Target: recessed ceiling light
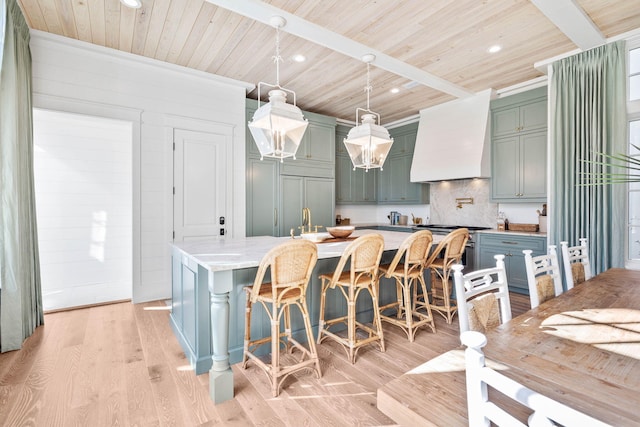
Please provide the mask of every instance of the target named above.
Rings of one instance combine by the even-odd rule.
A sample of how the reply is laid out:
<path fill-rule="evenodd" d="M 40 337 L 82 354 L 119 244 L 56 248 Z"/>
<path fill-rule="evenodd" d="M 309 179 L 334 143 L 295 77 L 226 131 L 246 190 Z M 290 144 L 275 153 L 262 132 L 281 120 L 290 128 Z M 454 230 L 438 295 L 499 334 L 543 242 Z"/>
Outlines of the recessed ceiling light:
<path fill-rule="evenodd" d="M 398 88 L 394 88 L 390 89 L 390 92 L 394 94 L 395 94 L 399 93 L 400 89 Z"/>
<path fill-rule="evenodd" d="M 298 54 L 294 56 L 293 59 L 295 62 L 303 62 L 307 59 L 306 58 L 305 56 L 301 54 Z"/>
<path fill-rule="evenodd" d="M 498 45 L 494 45 L 490 47 L 486 50 L 490 53 L 495 53 L 499 52 L 502 48 L 502 46 Z"/>
<path fill-rule="evenodd" d="M 142 4 L 141 0 L 120 0 L 122 4 L 126 6 L 127 7 L 137 9 L 141 7 L 143 5 Z"/>

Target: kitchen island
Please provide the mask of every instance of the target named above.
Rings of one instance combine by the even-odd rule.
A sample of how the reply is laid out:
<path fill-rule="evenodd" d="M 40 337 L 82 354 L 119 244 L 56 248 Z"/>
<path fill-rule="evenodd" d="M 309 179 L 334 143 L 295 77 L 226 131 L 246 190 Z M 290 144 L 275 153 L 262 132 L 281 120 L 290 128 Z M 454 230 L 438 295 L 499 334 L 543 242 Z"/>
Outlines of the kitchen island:
<path fill-rule="evenodd" d="M 197 375 L 210 370 L 210 396 L 217 403 L 233 398 L 233 376 L 230 365 L 241 361 L 244 341 L 245 294 L 242 288 L 252 285 L 261 259 L 272 248 L 285 241 L 291 237 L 262 236 L 234 239 L 214 239 L 173 243 L 172 248 L 172 311 L 170 319 L 173 330 Z M 334 271 L 338 261 L 349 241 L 318 243 L 318 259 L 307 293 L 307 302 L 314 332 L 317 333 L 321 284 L 318 276 L 323 273 Z M 380 233 L 385 239 L 384 261 L 390 261 L 402 242 L 408 237 L 407 233 L 381 230 L 355 230 L 352 237 L 373 233 Z M 268 336 L 270 332 L 269 319 L 263 311 L 257 309 L 251 323 L 253 337 Z M 331 317 L 346 313 L 346 304 L 339 294 L 328 292 L 326 316 Z M 367 322 L 372 319 L 371 302 L 367 295 L 363 295 L 357 302 L 358 319 Z M 395 286 L 381 286 L 380 304 L 395 299 Z M 294 334 L 302 332 L 302 323 L 298 313 L 293 310 L 292 319 Z"/>

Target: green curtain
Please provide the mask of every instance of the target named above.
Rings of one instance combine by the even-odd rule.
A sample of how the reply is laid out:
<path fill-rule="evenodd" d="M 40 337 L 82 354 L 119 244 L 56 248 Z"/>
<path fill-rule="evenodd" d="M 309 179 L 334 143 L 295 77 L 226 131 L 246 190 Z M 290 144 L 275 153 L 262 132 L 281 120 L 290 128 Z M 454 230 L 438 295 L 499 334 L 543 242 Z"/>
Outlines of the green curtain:
<path fill-rule="evenodd" d="M 624 185 L 584 185 L 592 175 L 608 171 L 604 167 L 588 162 L 601 160 L 596 153 L 627 153 L 626 128 L 626 50 L 624 40 L 602 46 L 553 63 L 550 90 L 550 152 L 551 184 L 549 206 L 552 217 L 552 225 L 549 230 L 549 244 L 557 244 L 561 241 L 568 241 L 570 246 L 578 244 L 578 238 L 585 237 L 589 239 L 592 273 L 597 274 L 611 267 L 624 267 L 625 218 L 626 194 Z"/>
<path fill-rule="evenodd" d="M 0 351 L 4 352 L 21 348 L 22 342 L 44 321 L 43 316 L 36 221 L 33 156 L 32 106 L 30 36 L 28 27 L 16 0 L 0 0 L 4 5 L 0 9 L 4 14 L 4 38 L 0 55 L 1 60 L 0 77 L 0 291 Z"/>

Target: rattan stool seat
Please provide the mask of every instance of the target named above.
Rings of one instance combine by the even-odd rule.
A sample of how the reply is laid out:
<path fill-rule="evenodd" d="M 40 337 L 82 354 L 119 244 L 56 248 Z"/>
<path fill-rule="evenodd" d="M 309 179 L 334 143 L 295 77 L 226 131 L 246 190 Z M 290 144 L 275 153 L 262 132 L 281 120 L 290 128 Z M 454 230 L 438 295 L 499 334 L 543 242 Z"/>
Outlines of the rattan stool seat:
<path fill-rule="evenodd" d="M 384 246 L 384 238 L 378 234 L 367 234 L 356 239 L 346 247 L 333 274 L 321 274 L 322 286 L 320 308 L 320 317 L 317 343 L 320 344 L 328 338 L 338 343 L 344 348 L 351 363 L 355 363 L 356 354 L 361 347 L 368 344 L 378 342 L 381 352 L 385 351 L 384 340 L 378 304 L 378 269 Z M 328 289 L 337 289 L 347 302 L 347 315 L 325 320 L 325 310 L 327 293 Z M 373 324 L 370 326 L 356 319 L 356 301 L 362 291 L 368 292 L 371 296 L 373 308 Z M 337 331 L 339 325 L 346 326 L 346 337 Z M 343 270 L 350 259 L 350 267 L 348 271 Z"/>
<path fill-rule="evenodd" d="M 259 266 L 253 286 L 247 288 L 244 347 L 242 367 L 246 369 L 249 359 L 266 372 L 271 383 L 272 395 L 276 397 L 284 380 L 291 374 L 303 369 L 313 369 L 319 379 L 322 375 L 306 302 L 306 291 L 312 272 L 317 260 L 317 248 L 315 244 L 304 240 L 291 240 L 270 250 L 263 258 Z M 256 339 L 251 338 L 251 315 L 255 303 L 260 303 L 271 320 L 271 336 Z M 308 348 L 293 338 L 290 312 L 291 306 L 298 307 L 302 315 Z M 280 346 L 283 342 L 288 353 L 296 349 L 302 353 L 298 361 L 285 365 L 281 364 L 280 355 Z M 271 362 L 266 362 L 255 351 L 263 345 L 271 343 Z M 270 272 L 271 282 L 263 283 L 267 270 Z M 281 318 L 284 320 L 284 332 L 280 327 Z"/>
<path fill-rule="evenodd" d="M 422 293 L 426 295 L 428 291 L 423 276 L 424 268 L 433 240 L 432 233 L 428 230 L 422 230 L 410 235 L 401 245 L 391 263 L 380 267 L 380 274 L 393 279 L 396 285 L 397 300 L 380 308 L 382 320 L 402 328 L 410 342 L 414 341 L 415 333 L 420 326 L 427 325 L 435 332 L 435 326 L 430 306 L 425 304 L 422 311 L 417 311 L 413 304 L 411 289 L 420 286 Z M 388 316 L 383 312 L 395 308 L 396 316 Z"/>

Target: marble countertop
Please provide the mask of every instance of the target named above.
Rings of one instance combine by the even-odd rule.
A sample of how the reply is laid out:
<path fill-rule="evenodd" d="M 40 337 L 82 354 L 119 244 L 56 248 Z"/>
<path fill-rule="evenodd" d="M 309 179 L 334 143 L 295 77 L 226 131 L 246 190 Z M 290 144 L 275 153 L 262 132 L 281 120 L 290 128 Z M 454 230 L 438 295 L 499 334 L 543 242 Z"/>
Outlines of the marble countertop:
<path fill-rule="evenodd" d="M 416 226 L 414 224 L 400 225 L 392 225 L 388 223 L 351 223 L 350 225 L 357 227 L 355 228 L 368 227 L 385 227 L 396 228 L 401 231 L 404 230 L 411 230 L 411 229 Z"/>
<path fill-rule="evenodd" d="M 221 271 L 257 267 L 264 256 L 270 249 L 291 238 L 285 237 L 259 236 L 233 239 L 225 238 L 181 242 L 171 244 L 176 248 L 202 266 L 210 271 Z M 405 239 L 409 236 L 407 232 L 379 230 L 355 230 L 352 236 L 359 236 L 374 233 L 381 234 L 385 241 L 385 250 L 397 250 Z M 351 241 L 338 242 L 318 243 L 318 259 L 339 257 Z M 434 243 L 439 242 L 443 236 L 434 236 Z"/>
<path fill-rule="evenodd" d="M 494 229 L 484 230 L 476 231 L 476 233 L 480 233 L 501 234 L 526 236 L 539 237 L 546 237 L 548 233 L 534 232 L 520 231 L 516 231 L 506 230 L 506 231 Z"/>

